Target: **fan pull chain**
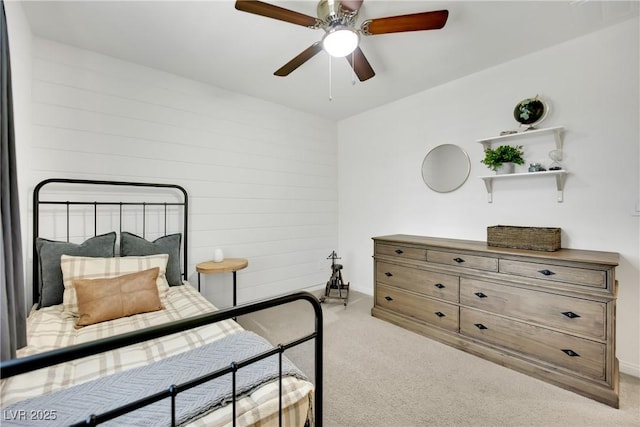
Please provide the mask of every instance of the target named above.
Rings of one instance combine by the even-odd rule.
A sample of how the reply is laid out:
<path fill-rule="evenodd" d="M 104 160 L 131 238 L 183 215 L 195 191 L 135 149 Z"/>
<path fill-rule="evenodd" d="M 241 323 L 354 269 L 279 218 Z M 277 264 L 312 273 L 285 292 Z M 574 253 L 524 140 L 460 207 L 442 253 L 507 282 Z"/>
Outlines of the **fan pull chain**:
<path fill-rule="evenodd" d="M 352 61 L 351 62 L 353 66 L 351 67 L 352 71 L 351 75 L 352 77 L 352 86 L 355 86 L 356 82 L 355 77 L 355 50 L 351 53 L 352 59 Z"/>
<path fill-rule="evenodd" d="M 331 55 L 328 55 L 329 59 L 329 63 L 328 61 L 329 67 L 329 101 L 332 101 L 332 82 L 331 63 Z"/>

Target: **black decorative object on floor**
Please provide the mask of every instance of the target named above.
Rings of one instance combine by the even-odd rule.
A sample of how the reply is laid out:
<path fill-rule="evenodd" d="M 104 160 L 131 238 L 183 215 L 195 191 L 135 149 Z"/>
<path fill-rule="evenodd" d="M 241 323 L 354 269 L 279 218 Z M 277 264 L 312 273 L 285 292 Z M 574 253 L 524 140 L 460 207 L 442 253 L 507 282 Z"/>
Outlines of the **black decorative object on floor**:
<path fill-rule="evenodd" d="M 337 256 L 336 252 L 334 251 L 326 258 L 332 260 L 331 269 L 332 274 L 329 280 L 326 284 L 325 291 L 325 295 L 320 298 L 320 302 L 323 303 L 327 299 L 338 299 L 343 301 L 345 308 L 348 302 L 349 292 L 349 281 L 345 284 L 342 277 L 341 271 L 343 268 L 342 264 L 338 264 L 334 261 L 341 258 Z"/>

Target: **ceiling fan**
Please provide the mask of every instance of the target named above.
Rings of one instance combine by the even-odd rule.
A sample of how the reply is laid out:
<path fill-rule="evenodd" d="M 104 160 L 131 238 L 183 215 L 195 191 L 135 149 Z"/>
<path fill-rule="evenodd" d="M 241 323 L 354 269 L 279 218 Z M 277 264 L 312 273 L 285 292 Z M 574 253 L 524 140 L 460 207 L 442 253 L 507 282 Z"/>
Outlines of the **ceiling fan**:
<path fill-rule="evenodd" d="M 235 4 L 236 9 L 242 11 L 307 27 L 313 29 L 323 29 L 325 33 L 322 40 L 314 43 L 275 72 L 275 76 L 287 76 L 314 56 L 324 49 L 332 56 L 346 58 L 360 81 L 366 81 L 375 75 L 374 71 L 359 46 L 360 35 L 366 36 L 402 32 L 440 29 L 444 27 L 448 17 L 448 10 L 443 10 L 402 15 L 365 20 L 358 30 L 355 26 L 359 11 L 364 0 L 320 0 L 317 7 L 317 18 L 274 5 L 260 1 L 246 0 L 238 0 Z"/>

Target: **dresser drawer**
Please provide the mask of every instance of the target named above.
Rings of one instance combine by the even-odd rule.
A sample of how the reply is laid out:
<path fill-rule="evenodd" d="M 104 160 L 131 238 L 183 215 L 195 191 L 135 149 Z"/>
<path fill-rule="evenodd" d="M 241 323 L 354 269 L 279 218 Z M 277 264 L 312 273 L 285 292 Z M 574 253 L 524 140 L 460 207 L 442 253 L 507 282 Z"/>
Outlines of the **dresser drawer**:
<path fill-rule="evenodd" d="M 463 267 L 491 271 L 498 271 L 498 260 L 494 258 L 451 252 L 436 251 L 432 250 L 427 250 L 427 256 L 426 254 L 427 261 L 440 264 L 460 266 Z"/>
<path fill-rule="evenodd" d="M 501 259 L 499 265 L 499 271 L 503 273 L 540 279 L 556 282 L 561 282 L 593 287 L 600 288 L 607 288 L 607 282 L 606 272 L 602 270 L 595 270 L 545 264 Z"/>
<path fill-rule="evenodd" d="M 459 292 L 459 277 L 451 275 L 432 272 L 393 264 L 384 262 L 376 262 L 376 281 L 404 289 L 455 302 L 458 302 Z"/>
<path fill-rule="evenodd" d="M 460 308 L 460 332 L 464 335 L 479 339 L 485 342 L 509 349 L 530 357 L 535 357 L 539 359 L 570 370 L 593 379 L 605 380 L 605 364 L 606 358 L 605 345 L 600 343 L 549 330 L 539 327 L 466 308 Z"/>
<path fill-rule="evenodd" d="M 458 306 L 407 293 L 399 289 L 381 284 L 377 284 L 375 304 L 379 307 L 412 317 L 436 326 L 452 331 L 458 331 Z"/>
<path fill-rule="evenodd" d="M 375 255 L 380 255 L 395 256 L 393 257 L 412 259 L 424 261 L 426 258 L 426 249 L 415 248 L 406 246 L 376 243 L 375 248 Z"/>
<path fill-rule="evenodd" d="M 479 308 L 483 310 L 521 319 L 556 328 L 569 332 L 588 336 L 600 340 L 606 340 L 606 304 L 599 302 L 501 285 L 473 279 L 462 278 L 460 285 L 460 300 L 461 304 Z"/>

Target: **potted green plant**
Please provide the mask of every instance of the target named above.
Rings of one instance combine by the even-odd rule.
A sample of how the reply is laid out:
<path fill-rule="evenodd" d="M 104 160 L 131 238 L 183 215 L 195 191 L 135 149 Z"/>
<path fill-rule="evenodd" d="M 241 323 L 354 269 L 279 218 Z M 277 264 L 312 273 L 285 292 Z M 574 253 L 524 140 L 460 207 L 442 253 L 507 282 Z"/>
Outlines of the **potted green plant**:
<path fill-rule="evenodd" d="M 490 148 L 491 147 L 485 149 L 485 158 L 481 162 L 494 171 L 499 174 L 509 173 L 513 173 L 514 167 L 515 164 L 522 165 L 524 164 L 522 146 L 501 145 L 494 149 Z"/>

